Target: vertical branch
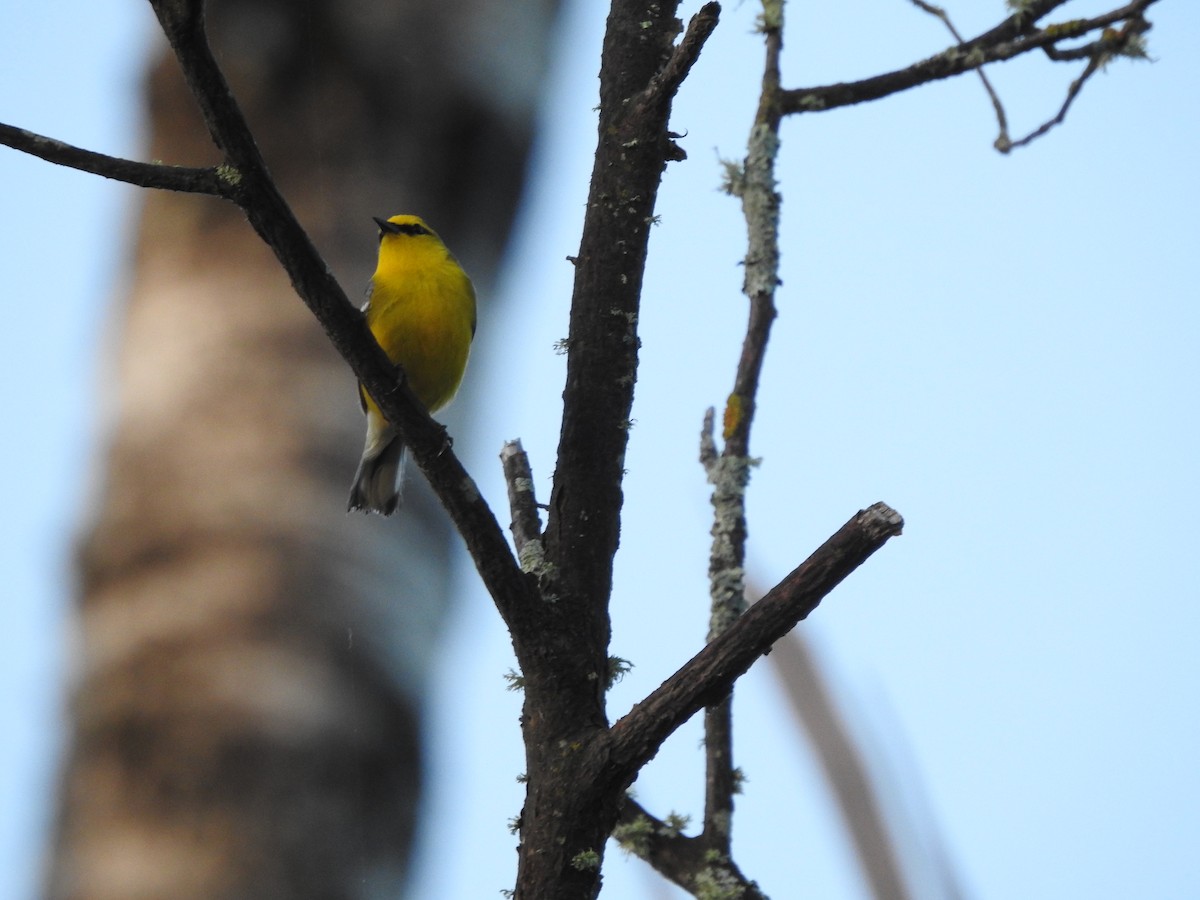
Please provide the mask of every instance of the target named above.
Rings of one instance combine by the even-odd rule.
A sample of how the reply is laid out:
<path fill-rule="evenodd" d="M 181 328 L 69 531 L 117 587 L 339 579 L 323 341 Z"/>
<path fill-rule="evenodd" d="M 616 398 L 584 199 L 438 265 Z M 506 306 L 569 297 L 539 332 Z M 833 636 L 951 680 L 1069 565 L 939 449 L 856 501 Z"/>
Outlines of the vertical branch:
<path fill-rule="evenodd" d="M 781 198 L 776 188 L 775 167 L 779 143 L 779 128 L 782 115 L 779 58 L 782 48 L 783 0 L 763 0 L 763 28 L 766 39 L 766 61 L 761 95 L 740 183 L 731 186 L 740 197 L 747 224 L 748 242 L 743 290 L 750 302 L 749 322 L 733 390 L 727 405 L 724 424 L 725 456 L 746 456 L 749 451 L 750 430 L 756 405 L 756 393 L 771 326 L 776 314 L 774 298 L 779 281 L 778 227 Z"/>
<path fill-rule="evenodd" d="M 673 95 L 715 24 L 719 6 L 708 4 L 677 48 L 673 44 L 681 25 L 675 17 L 678 1 L 613 0 L 602 52 L 598 141 L 571 302 L 563 420 L 545 533 L 546 555 L 559 571 L 555 628 L 538 627 L 538 654 L 556 661 L 545 670 L 553 674 L 550 689 L 591 686 L 593 725 L 604 723 L 602 690 L 610 631 L 607 609 L 623 499 L 622 482 L 638 356 L 638 315 L 649 234 L 660 180 L 668 159 L 681 157 L 666 130 Z M 540 675 L 524 673 L 535 685 Z"/>
<path fill-rule="evenodd" d="M 747 157 L 741 169 L 730 168 L 728 190 L 740 196 L 747 224 L 748 240 L 743 290 L 750 302 L 749 321 L 734 384 L 724 415 L 724 449 L 718 458 L 710 449 L 701 453 L 713 491 L 714 518 L 709 570 L 711 605 L 709 641 L 719 634 L 745 610 L 745 493 L 753 460 L 749 456 L 749 440 L 761 370 L 770 330 L 775 314 L 774 295 L 779 279 L 778 224 L 781 199 L 776 189 L 775 170 L 780 119 L 780 55 L 782 48 L 783 0 L 763 0 L 761 26 L 765 39 L 765 62 L 759 105 L 749 139 Z M 739 778 L 732 759 L 731 697 L 705 712 L 706 788 L 703 835 L 710 846 L 727 857 L 730 849 L 730 823 Z M 711 414 L 705 421 L 705 448 L 713 447 Z"/>
<path fill-rule="evenodd" d="M 676 16 L 679 0 L 613 0 L 606 26 L 600 73 L 598 139 L 571 302 L 563 418 L 544 537 L 541 559 L 522 558 L 546 601 L 527 605 L 509 624 L 522 673 L 525 699 L 522 723 L 526 754 L 527 793 L 521 819 L 516 897 L 591 897 L 598 893 L 605 842 L 615 824 L 625 781 L 601 778 L 603 753 L 585 754 L 580 749 L 602 747 L 606 737 L 605 691 L 609 678 L 609 612 L 613 561 L 619 539 L 623 476 L 638 358 L 640 294 L 658 190 L 667 161 L 685 158 L 667 128 L 672 101 L 717 23 L 721 7 L 715 2 L 704 3 L 685 28 Z"/>

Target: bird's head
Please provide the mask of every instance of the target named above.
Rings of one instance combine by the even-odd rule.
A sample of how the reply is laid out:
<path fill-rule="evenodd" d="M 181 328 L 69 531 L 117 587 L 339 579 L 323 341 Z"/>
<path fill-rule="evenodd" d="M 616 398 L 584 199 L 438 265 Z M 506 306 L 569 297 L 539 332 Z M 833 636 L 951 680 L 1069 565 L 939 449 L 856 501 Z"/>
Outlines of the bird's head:
<path fill-rule="evenodd" d="M 441 240 L 438 236 L 419 216 L 402 214 L 393 216 L 385 220 L 377 217 L 372 217 L 379 228 L 380 241 L 407 237 L 412 238 L 431 237 L 440 244 Z"/>

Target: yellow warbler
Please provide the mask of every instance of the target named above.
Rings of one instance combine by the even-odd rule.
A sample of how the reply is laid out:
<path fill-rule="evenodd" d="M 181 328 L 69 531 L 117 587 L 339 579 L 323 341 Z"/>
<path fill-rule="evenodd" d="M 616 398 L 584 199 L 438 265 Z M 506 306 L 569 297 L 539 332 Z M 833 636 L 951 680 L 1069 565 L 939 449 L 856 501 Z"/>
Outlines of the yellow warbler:
<path fill-rule="evenodd" d="M 363 309 L 370 330 L 391 361 L 402 366 L 410 389 L 431 413 L 450 403 L 463 377 L 476 324 L 476 299 L 472 282 L 437 234 L 416 215 L 395 215 L 387 220 L 375 219 L 380 229 L 378 262 Z M 365 446 L 350 494 L 348 509 L 391 515 L 398 506 L 403 477 L 404 447 L 394 427 L 386 421 L 374 401 L 360 384 L 360 399 L 368 420 Z"/>

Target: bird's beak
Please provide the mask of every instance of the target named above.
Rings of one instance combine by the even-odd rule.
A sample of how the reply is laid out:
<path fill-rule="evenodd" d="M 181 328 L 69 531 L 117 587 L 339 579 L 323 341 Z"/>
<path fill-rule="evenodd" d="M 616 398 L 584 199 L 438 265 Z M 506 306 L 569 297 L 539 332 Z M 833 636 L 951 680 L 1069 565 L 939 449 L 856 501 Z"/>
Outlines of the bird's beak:
<path fill-rule="evenodd" d="M 399 233 L 399 226 L 396 225 L 384 219 L 376 217 L 372 217 L 374 222 L 378 225 L 381 233 L 390 233 L 394 234 Z"/>

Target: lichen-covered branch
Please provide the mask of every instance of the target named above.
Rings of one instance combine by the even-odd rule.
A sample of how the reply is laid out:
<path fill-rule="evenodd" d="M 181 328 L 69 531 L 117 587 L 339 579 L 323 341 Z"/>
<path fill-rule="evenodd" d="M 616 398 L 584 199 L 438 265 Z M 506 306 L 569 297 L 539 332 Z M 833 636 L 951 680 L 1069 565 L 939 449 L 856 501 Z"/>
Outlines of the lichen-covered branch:
<path fill-rule="evenodd" d="M 632 797 L 627 797 L 613 836 L 623 850 L 647 862 L 658 872 L 696 897 L 737 898 L 741 900 L 766 900 L 766 896 L 754 881 L 747 878 L 728 854 L 713 846 L 702 836 L 688 836 L 682 832 L 687 823 L 678 816 L 670 816 L 665 820 L 657 818 Z"/>
<path fill-rule="evenodd" d="M 749 457 L 749 444 L 760 376 L 775 311 L 774 300 L 779 264 L 778 236 L 780 197 L 776 187 L 775 164 L 779 146 L 780 57 L 783 44 L 784 0 L 763 0 L 760 26 L 766 48 L 759 102 L 749 139 L 746 160 L 726 185 L 741 200 L 748 233 L 744 288 L 749 304 L 749 319 L 731 393 L 725 408 L 722 452 L 716 454 L 711 410 L 706 416 L 700 456 L 712 488 L 713 523 L 709 566 L 710 612 L 709 641 L 724 632 L 745 610 L 745 547 L 747 534 L 745 494 L 754 460 Z M 734 800 L 738 779 L 733 760 L 732 696 L 728 696 L 705 711 L 705 804 L 701 838 L 711 852 L 725 859 L 730 858 Z"/>

